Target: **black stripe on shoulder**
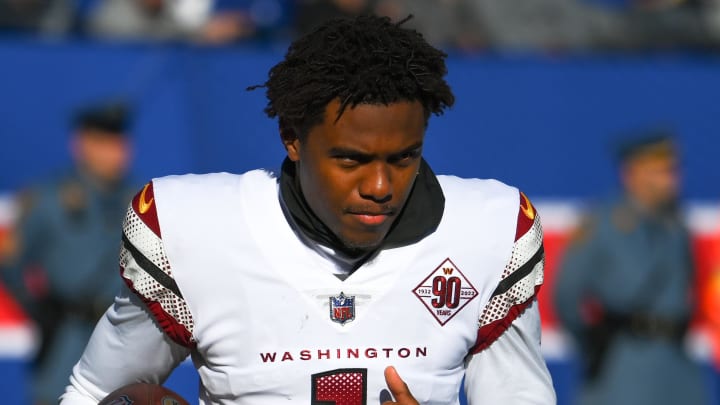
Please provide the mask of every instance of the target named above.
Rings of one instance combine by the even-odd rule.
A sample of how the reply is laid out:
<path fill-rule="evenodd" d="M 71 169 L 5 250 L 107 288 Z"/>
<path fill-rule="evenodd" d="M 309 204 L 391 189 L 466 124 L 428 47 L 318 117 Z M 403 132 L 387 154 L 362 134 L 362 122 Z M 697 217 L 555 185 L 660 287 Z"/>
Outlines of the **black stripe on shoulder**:
<path fill-rule="evenodd" d="M 544 253 L 544 247 L 542 244 L 537 252 L 524 264 L 519 268 L 507 277 L 501 280 L 494 292 L 493 291 L 492 297 L 505 293 L 514 285 L 519 281 L 530 274 L 536 265 L 543 259 Z"/>
<path fill-rule="evenodd" d="M 154 279 L 164 287 L 175 293 L 178 297 L 183 298 L 175 280 L 163 271 L 150 260 L 148 259 L 130 242 L 125 233 L 123 233 L 122 238 L 124 247 L 129 251 L 137 263 Z"/>

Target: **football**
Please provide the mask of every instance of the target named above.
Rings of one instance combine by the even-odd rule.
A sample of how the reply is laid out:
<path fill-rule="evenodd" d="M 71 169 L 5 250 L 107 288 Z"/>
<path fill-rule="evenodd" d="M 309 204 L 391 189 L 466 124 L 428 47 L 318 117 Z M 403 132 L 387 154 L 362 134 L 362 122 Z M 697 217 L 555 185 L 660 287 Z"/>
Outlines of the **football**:
<path fill-rule="evenodd" d="M 122 387 L 108 394 L 98 405 L 189 405 L 189 403 L 176 393 L 160 385 L 147 383 L 134 383 Z"/>

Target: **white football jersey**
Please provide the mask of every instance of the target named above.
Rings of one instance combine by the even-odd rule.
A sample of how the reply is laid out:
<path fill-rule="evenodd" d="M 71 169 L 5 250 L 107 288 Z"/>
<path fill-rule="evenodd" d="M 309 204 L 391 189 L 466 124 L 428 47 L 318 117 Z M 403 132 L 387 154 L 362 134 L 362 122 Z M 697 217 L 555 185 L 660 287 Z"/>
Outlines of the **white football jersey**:
<path fill-rule="evenodd" d="M 507 331 L 518 316 L 532 307 L 543 276 L 542 234 L 538 215 L 523 193 L 496 181 L 438 176 L 446 200 L 444 213 L 437 230 L 416 244 L 382 250 L 343 281 L 334 275 L 336 264 L 302 241 L 286 218 L 278 193 L 277 179 L 263 170 L 239 175 L 223 174 L 172 176 L 153 180 L 135 197 L 126 216 L 120 261 L 121 273 L 129 288 L 142 299 L 164 334 L 190 353 L 201 377 L 201 404 L 248 404 L 252 405 L 299 404 L 374 405 L 390 399 L 382 370 L 393 364 L 421 404 L 457 404 L 459 387 L 467 367 Z M 100 367 L 80 359 L 69 391 L 101 396 L 106 389 L 81 388 Z M 546 368 L 535 365 L 539 383 L 552 393 Z M 96 332 L 84 357 L 92 356 L 97 341 L 107 332 Z M 539 356 L 539 341 L 523 341 L 532 356 Z M 548 393 L 541 393 L 539 401 L 522 403 L 548 403 Z M 168 369 L 178 362 L 174 360 L 162 363 Z M 506 359 L 519 367 L 528 362 Z M 478 365 L 476 376 L 489 372 Z M 146 377 L 153 381 L 157 376 L 132 375 L 136 379 Z M 72 395 L 66 394 L 64 404 L 72 404 Z M 118 326 L 117 313 L 108 323 Z"/>

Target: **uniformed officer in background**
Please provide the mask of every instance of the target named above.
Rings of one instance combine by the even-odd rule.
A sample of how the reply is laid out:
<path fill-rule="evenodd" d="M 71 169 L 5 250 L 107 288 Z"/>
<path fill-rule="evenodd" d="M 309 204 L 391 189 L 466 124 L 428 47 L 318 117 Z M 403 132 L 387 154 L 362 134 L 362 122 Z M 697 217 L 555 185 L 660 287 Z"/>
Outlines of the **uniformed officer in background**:
<path fill-rule="evenodd" d="M 684 225 L 678 205 L 679 179 L 677 150 L 670 136 L 663 133 L 646 133 L 624 143 L 619 152 L 622 195 L 592 211 L 573 237 L 562 261 L 555 289 L 556 311 L 561 321 L 577 342 L 585 370 L 585 376 L 580 403 L 584 405 L 650 405 L 705 404 L 701 369 L 689 359 L 683 348 L 683 342 L 693 310 L 693 263 L 688 232 Z"/>
<path fill-rule="evenodd" d="M 136 186 L 129 183 L 127 176 L 131 155 L 131 147 L 128 135 L 128 109 L 123 104 L 98 104 L 82 110 L 74 118 L 70 147 L 75 166 L 20 194 L 21 215 L 13 233 L 17 248 L 5 262 L 2 273 L 10 290 L 36 325 L 41 339 L 37 354 L 32 364 L 32 399 L 36 405 L 56 403 L 67 382 L 67 376 L 80 355 L 99 317 L 111 303 L 118 288 L 117 258 L 120 242 L 119 227 Z"/>

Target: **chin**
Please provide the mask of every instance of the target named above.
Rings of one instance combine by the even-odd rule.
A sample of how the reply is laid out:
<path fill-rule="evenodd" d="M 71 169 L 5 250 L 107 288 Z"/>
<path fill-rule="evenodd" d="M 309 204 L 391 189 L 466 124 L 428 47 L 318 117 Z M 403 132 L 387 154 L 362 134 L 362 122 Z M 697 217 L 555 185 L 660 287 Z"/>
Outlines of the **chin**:
<path fill-rule="evenodd" d="M 342 242 L 346 249 L 350 251 L 359 253 L 366 252 L 373 250 L 380 246 L 382 242 L 382 238 L 380 239 L 366 240 L 361 241 L 357 240 L 353 240 L 346 238 L 341 238 Z"/>

